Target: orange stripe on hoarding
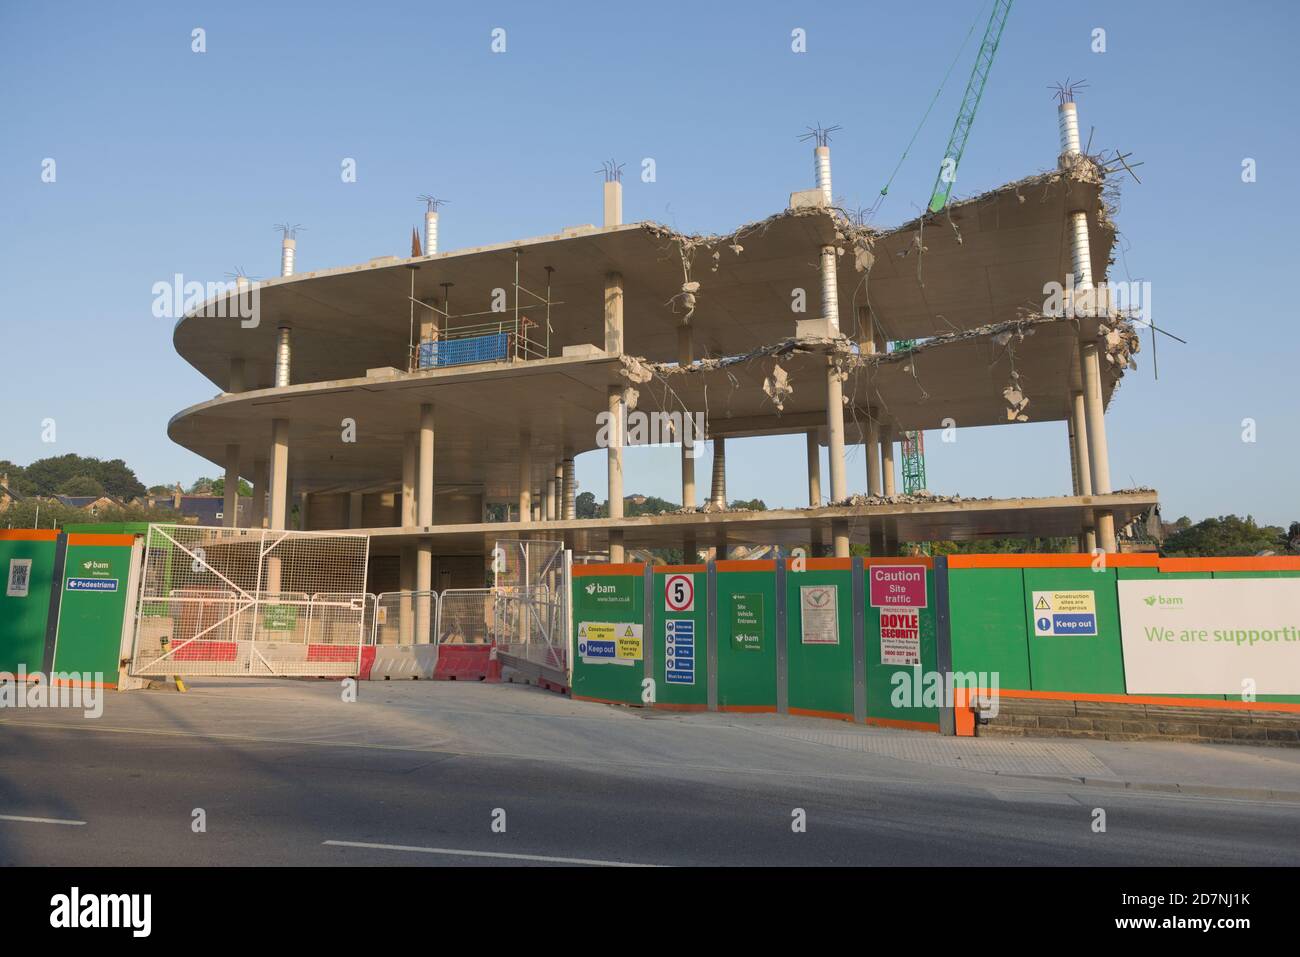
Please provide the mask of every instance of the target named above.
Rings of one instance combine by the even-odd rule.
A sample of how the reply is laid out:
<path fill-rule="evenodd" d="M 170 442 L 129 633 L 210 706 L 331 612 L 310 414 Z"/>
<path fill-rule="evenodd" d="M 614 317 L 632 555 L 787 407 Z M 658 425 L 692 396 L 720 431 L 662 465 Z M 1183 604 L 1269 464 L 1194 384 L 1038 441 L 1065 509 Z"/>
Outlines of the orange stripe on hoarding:
<path fill-rule="evenodd" d="M 702 712 L 707 710 L 707 705 L 699 704 L 655 703 L 654 708 L 658 710 L 681 712 Z"/>
<path fill-rule="evenodd" d="M 639 701 L 635 703 L 582 695 L 577 694 L 573 694 L 571 699 L 611 705 L 618 705 L 630 707 L 641 707 Z"/>
<path fill-rule="evenodd" d="M 720 560 L 715 563 L 716 570 L 720 572 L 724 571 L 737 572 L 775 571 L 775 560 Z"/>
<path fill-rule="evenodd" d="M 724 706 L 720 705 L 718 709 L 721 712 L 744 713 L 776 713 L 777 707 L 764 705 L 732 705 Z"/>
<path fill-rule="evenodd" d="M 56 541 L 59 534 L 57 530 L 49 529 L 2 529 L 0 533 L 0 540 L 17 541 Z"/>
<path fill-rule="evenodd" d="M 1191 697 L 1166 697 L 1151 695 L 1139 695 L 1061 692 L 1008 689 L 999 689 L 996 693 L 1004 697 L 1045 700 L 1069 700 L 1124 704 L 1168 705 L 1178 707 L 1195 707 L 1222 710 L 1249 711 L 1275 711 L 1293 713 L 1300 713 L 1300 703 L 1250 702 L 1235 700 L 1212 699 Z M 991 695 L 995 693 L 989 689 L 970 689 L 972 694 Z"/>
<path fill-rule="evenodd" d="M 788 710 L 791 715 L 803 716 L 853 722 L 853 715 L 839 712 L 791 707 Z"/>
<path fill-rule="evenodd" d="M 1300 557 L 1286 556 L 1263 556 L 1259 557 L 1165 558 L 1158 559 L 1160 572 L 1176 572 L 1253 571 L 1300 571 Z"/>
<path fill-rule="evenodd" d="M 820 557 L 811 557 L 804 559 L 806 570 L 852 570 L 852 558 Z"/>
<path fill-rule="evenodd" d="M 866 724 L 873 726 L 937 733 L 940 729 L 938 724 L 934 723 L 873 717 L 868 717 Z"/>
<path fill-rule="evenodd" d="M 948 556 L 949 568 L 1089 568 L 1094 560 L 1093 555 L 1072 553 L 1053 554 L 955 554 Z M 1158 557 L 1153 553 L 1130 554 L 1126 553 L 1105 554 L 1105 567 L 1157 567 Z"/>
<path fill-rule="evenodd" d="M 573 577 L 604 575 L 642 575 L 646 566 L 642 563 L 622 563 L 620 564 L 587 564 L 573 565 L 572 570 Z"/>
<path fill-rule="evenodd" d="M 933 569 L 933 558 L 922 556 L 908 556 L 904 557 L 870 557 L 864 558 L 864 564 L 868 566 L 875 565 L 918 565 Z"/>
<path fill-rule="evenodd" d="M 68 545 L 101 546 L 121 546 L 130 547 L 134 544 L 135 536 L 128 534 L 75 533 L 74 533 L 68 533 Z"/>

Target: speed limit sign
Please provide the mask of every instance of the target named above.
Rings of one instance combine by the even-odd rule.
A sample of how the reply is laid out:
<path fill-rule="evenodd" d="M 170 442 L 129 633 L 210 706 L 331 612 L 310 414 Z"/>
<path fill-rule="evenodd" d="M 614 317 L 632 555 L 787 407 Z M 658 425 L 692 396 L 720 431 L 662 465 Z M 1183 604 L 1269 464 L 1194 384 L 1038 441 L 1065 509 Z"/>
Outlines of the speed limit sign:
<path fill-rule="evenodd" d="M 694 576 L 690 574 L 674 574 L 666 576 L 665 582 L 665 609 L 670 612 L 690 612 L 694 610 L 695 591 L 694 586 Z"/>

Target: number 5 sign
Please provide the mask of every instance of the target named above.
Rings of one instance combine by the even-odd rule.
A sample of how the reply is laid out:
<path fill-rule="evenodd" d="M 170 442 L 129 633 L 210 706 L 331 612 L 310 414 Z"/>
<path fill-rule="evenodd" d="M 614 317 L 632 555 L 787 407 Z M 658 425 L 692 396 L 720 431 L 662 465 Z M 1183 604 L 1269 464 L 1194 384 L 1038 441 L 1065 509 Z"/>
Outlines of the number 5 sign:
<path fill-rule="evenodd" d="M 695 594 L 693 574 L 672 574 L 665 577 L 665 609 L 670 612 L 690 612 L 694 610 L 694 602 Z"/>

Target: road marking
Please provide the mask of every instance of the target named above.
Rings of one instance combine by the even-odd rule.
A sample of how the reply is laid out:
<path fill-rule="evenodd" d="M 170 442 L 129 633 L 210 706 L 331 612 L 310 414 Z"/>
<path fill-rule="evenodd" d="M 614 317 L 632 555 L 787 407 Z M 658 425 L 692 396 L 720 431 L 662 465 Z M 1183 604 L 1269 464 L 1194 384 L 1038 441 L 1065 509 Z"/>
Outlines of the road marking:
<path fill-rule="evenodd" d="M 657 867 L 661 865 L 590 859 L 559 857 L 501 852 L 493 852 L 375 843 L 326 840 L 322 845 L 333 846 L 411 852 L 471 857 L 506 859 L 549 863 L 628 868 Z"/>
<path fill-rule="evenodd" d="M 86 821 L 55 819 L 20 816 L 4 815 L 0 815 L 0 821 L 27 823 L 79 826 L 85 825 Z"/>

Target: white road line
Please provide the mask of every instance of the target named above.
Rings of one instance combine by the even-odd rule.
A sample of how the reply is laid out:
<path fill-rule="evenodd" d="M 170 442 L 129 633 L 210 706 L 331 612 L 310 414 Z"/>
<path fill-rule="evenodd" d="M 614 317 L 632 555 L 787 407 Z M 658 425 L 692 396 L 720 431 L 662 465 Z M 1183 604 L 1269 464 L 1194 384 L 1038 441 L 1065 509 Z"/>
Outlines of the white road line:
<path fill-rule="evenodd" d="M 35 817 L 0 815 L 0 821 L 5 821 L 25 823 L 47 824 L 77 826 L 82 826 L 86 824 L 86 821 L 42 818 Z"/>
<path fill-rule="evenodd" d="M 322 845 L 411 852 L 471 857 L 507 859 L 562 864 L 631 868 L 656 867 L 661 865 L 589 859 L 559 857 L 523 854 L 500 852 L 492 852 L 374 843 L 328 840 Z"/>

